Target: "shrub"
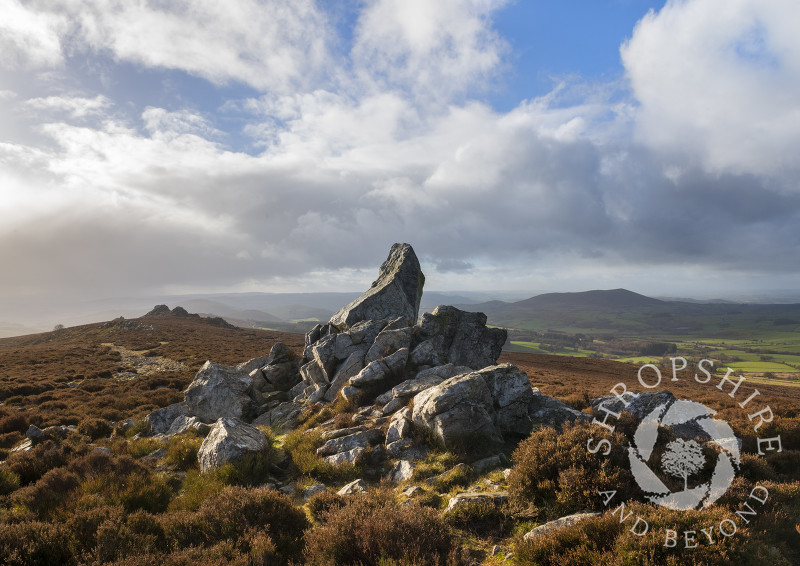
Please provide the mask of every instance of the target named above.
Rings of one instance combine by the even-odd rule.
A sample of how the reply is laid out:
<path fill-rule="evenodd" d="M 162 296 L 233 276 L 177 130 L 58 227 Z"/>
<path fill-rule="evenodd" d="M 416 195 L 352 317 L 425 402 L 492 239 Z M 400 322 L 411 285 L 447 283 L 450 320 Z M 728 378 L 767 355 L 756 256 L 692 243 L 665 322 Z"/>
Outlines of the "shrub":
<path fill-rule="evenodd" d="M 60 523 L 49 523 L 34 521 L 27 521 L 14 524 L 4 524 L 0 530 L 0 564 L 27 566 L 57 566 L 75 564 L 75 558 L 72 550 L 75 544 L 74 538 L 66 526 Z"/>
<path fill-rule="evenodd" d="M 102 522 L 96 530 L 96 544 L 93 554 L 96 561 L 100 563 L 106 563 L 119 558 L 140 554 L 149 554 L 166 549 L 166 541 L 163 529 L 158 521 L 150 514 L 142 511 L 138 511 L 129 515 L 111 517 Z"/>
<path fill-rule="evenodd" d="M 10 455 L 6 462 L 6 467 L 20 477 L 20 485 L 24 486 L 36 482 L 48 471 L 65 465 L 69 457 L 73 452 L 73 448 L 65 443 L 57 444 L 50 439 L 36 446 L 29 452 L 17 452 Z"/>
<path fill-rule="evenodd" d="M 282 446 L 290 456 L 299 474 L 311 476 L 325 482 L 344 481 L 350 479 L 354 479 L 360 475 L 360 469 L 355 466 L 346 464 L 336 467 L 327 462 L 316 454 L 316 449 L 323 444 L 320 433 L 316 431 L 304 431 L 298 429 L 287 435 Z"/>
<path fill-rule="evenodd" d="M 176 469 L 185 471 L 198 466 L 197 456 L 202 440 L 196 437 L 180 435 L 170 439 L 167 449 L 166 464 Z"/>
<path fill-rule="evenodd" d="M 464 503 L 444 515 L 445 520 L 449 525 L 466 530 L 483 537 L 491 536 L 500 538 L 506 536 L 513 527 L 513 520 L 504 506 L 497 505 L 491 501 Z"/>
<path fill-rule="evenodd" d="M 346 498 L 331 490 L 327 489 L 315 494 L 307 500 L 306 507 L 311 517 L 315 522 L 319 522 L 323 520 L 325 515 L 329 512 L 343 507 L 346 503 Z"/>
<path fill-rule="evenodd" d="M 452 535 L 444 522 L 433 509 L 421 507 L 414 502 L 399 506 L 389 491 L 377 490 L 361 495 L 352 496 L 343 507 L 331 511 L 326 517 L 326 522 L 307 530 L 305 555 L 308 564 L 366 565 L 387 564 L 397 561 L 403 564 L 444 564 L 454 547 Z"/>
<path fill-rule="evenodd" d="M 89 437 L 93 440 L 107 437 L 111 434 L 112 429 L 108 422 L 99 418 L 84 418 L 78 425 L 78 432 Z"/>
<path fill-rule="evenodd" d="M 509 493 L 514 503 L 519 506 L 534 505 L 540 508 L 544 518 L 549 519 L 588 509 L 601 510 L 602 502 L 597 493 L 598 489 L 611 488 L 617 490 L 619 499 L 627 500 L 635 493 L 639 493 L 629 468 L 628 460 L 624 447 L 624 439 L 618 434 L 613 435 L 611 455 L 604 457 L 600 452 L 593 454 L 587 450 L 587 441 L 591 438 L 599 438 L 603 435 L 599 426 L 566 425 L 561 433 L 551 428 L 541 429 L 519 444 L 512 457 L 514 465 L 508 479 Z"/>
<path fill-rule="evenodd" d="M 127 511 L 142 510 L 152 513 L 160 513 L 166 510 L 172 497 L 172 491 L 166 480 L 158 475 L 134 473 L 128 476 L 124 486 L 117 499 Z"/>
<path fill-rule="evenodd" d="M 19 504 L 23 505 L 35 513 L 41 518 L 49 518 L 79 485 L 79 477 L 64 468 L 58 468 L 49 471 L 33 485 L 20 489 L 14 493 L 14 500 Z"/>
<path fill-rule="evenodd" d="M 19 475 L 8 469 L 4 468 L 0 468 L 0 496 L 8 495 L 18 489 L 20 485 L 20 479 Z"/>
<path fill-rule="evenodd" d="M 24 414 L 20 413 L 14 413 L 12 414 L 3 414 L 0 418 L 0 434 L 4 434 L 12 432 L 24 433 L 28 428 L 28 421 Z"/>

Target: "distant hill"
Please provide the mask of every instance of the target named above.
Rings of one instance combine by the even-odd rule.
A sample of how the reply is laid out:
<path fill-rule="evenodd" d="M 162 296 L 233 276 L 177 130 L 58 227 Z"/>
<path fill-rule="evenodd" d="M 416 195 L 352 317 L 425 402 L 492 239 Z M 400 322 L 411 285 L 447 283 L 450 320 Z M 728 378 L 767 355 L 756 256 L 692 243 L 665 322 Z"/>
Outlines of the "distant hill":
<path fill-rule="evenodd" d="M 517 308 L 549 308 L 562 307 L 573 308 L 577 307 L 586 308 L 634 308 L 660 306 L 664 306 L 664 301 L 652 298 L 624 289 L 616 289 L 612 290 L 595 290 L 583 292 L 563 293 L 549 293 L 540 295 L 521 301 L 512 304 Z"/>

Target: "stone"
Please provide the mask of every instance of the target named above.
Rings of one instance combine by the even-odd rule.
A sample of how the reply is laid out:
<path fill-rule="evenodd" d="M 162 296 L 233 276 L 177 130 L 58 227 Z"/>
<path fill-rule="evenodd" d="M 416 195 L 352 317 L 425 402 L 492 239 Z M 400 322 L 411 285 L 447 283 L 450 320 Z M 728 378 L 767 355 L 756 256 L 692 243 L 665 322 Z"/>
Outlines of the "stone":
<path fill-rule="evenodd" d="M 321 438 L 326 441 L 333 439 L 351 435 L 360 432 L 365 432 L 367 429 L 363 426 L 357 426 L 357 427 L 329 430 L 331 431 L 326 431 L 321 434 Z"/>
<path fill-rule="evenodd" d="M 535 397 L 527 375 L 516 367 L 509 363 L 485 368 L 475 373 L 481 376 L 487 385 L 493 400 L 495 413 L 494 421 L 496 429 L 502 434 L 509 433 L 526 436 L 532 432 L 532 423 L 528 413 L 529 406 Z"/>
<path fill-rule="evenodd" d="M 398 483 L 412 479 L 414 468 L 414 463 L 408 460 L 399 460 L 391 469 L 387 477 L 393 482 Z"/>
<path fill-rule="evenodd" d="M 460 493 L 452 497 L 449 501 L 444 513 L 449 513 L 463 506 L 469 505 L 490 503 L 496 506 L 506 503 L 508 500 L 508 492 L 503 491 L 497 492 L 474 492 Z"/>
<path fill-rule="evenodd" d="M 481 459 L 471 463 L 470 466 L 476 475 L 480 475 L 500 467 L 507 461 L 503 455 L 496 455 Z"/>
<path fill-rule="evenodd" d="M 249 374 L 253 371 L 262 367 L 268 363 L 269 355 L 264 355 L 266 356 L 257 357 L 249 360 L 245 362 L 239 364 L 235 366 L 236 370 L 240 372 L 245 374 Z"/>
<path fill-rule="evenodd" d="M 338 489 L 337 494 L 342 496 L 363 493 L 367 492 L 367 485 L 363 479 L 357 479 L 344 486 L 339 490 Z"/>
<path fill-rule="evenodd" d="M 308 385 L 330 385 L 327 374 L 322 366 L 320 366 L 318 361 L 314 359 L 300 367 L 300 374 L 302 378 L 302 381 Z"/>
<path fill-rule="evenodd" d="M 341 363 L 335 373 L 325 397 L 326 402 L 334 400 L 339 393 L 340 389 L 352 378 L 356 376 L 360 371 L 364 369 L 363 353 L 359 351 L 354 351 L 346 360 Z"/>
<path fill-rule="evenodd" d="M 35 425 L 31 424 L 26 432 L 26 437 L 29 439 L 37 439 L 42 437 L 43 432 L 40 428 Z"/>
<path fill-rule="evenodd" d="M 238 371 L 233 367 L 223 365 L 207 361 L 184 392 L 184 399 L 190 414 L 206 422 L 213 422 L 222 417 L 231 417 L 249 419 L 254 415 L 254 404 L 248 394 L 253 383 L 249 376 Z"/>
<path fill-rule="evenodd" d="M 323 400 L 329 388 L 329 385 L 316 385 L 314 390 L 308 395 L 308 402 L 313 404 L 319 402 Z"/>
<path fill-rule="evenodd" d="M 374 342 L 377 336 L 387 324 L 387 320 L 383 319 L 379 320 L 365 320 L 354 325 L 346 332 L 351 340 L 353 345 L 362 345 L 368 349 Z"/>
<path fill-rule="evenodd" d="M 345 385 L 340 391 L 340 396 L 344 398 L 345 400 L 350 401 L 354 399 L 360 395 L 361 391 L 359 388 L 349 385 Z"/>
<path fill-rule="evenodd" d="M 386 444 L 386 452 L 388 456 L 395 458 L 399 457 L 402 454 L 407 450 L 413 447 L 413 441 L 410 439 L 401 439 L 390 443 Z"/>
<path fill-rule="evenodd" d="M 312 345 L 318 341 L 321 335 L 321 331 L 322 327 L 320 324 L 317 324 L 305 335 L 304 346 L 307 347 Z"/>
<path fill-rule="evenodd" d="M 393 414 L 403 408 L 407 404 L 407 400 L 402 398 L 393 398 L 381 409 L 382 415 L 389 415 Z"/>
<path fill-rule="evenodd" d="M 408 348 L 403 348 L 383 359 L 376 360 L 369 364 L 355 376 L 348 381 L 351 386 L 362 387 L 379 383 L 392 378 L 400 374 L 405 368 L 409 353 Z"/>
<path fill-rule="evenodd" d="M 317 483 L 307 487 L 304 491 L 304 500 L 307 500 L 314 495 L 318 493 L 324 492 L 327 488 L 325 484 L 321 483 Z"/>
<path fill-rule="evenodd" d="M 152 412 L 145 417 L 145 421 L 149 423 L 152 434 L 162 434 L 167 432 L 178 417 L 188 417 L 189 413 L 189 406 L 184 402 L 179 402 L 157 410 Z"/>
<path fill-rule="evenodd" d="M 387 445 L 396 441 L 407 438 L 410 436 L 412 429 L 412 422 L 411 424 L 412 413 L 410 409 L 406 408 L 396 413 L 390 421 L 385 438 L 385 442 Z"/>
<path fill-rule="evenodd" d="M 270 441 L 266 434 L 255 426 L 250 425 L 235 417 L 221 417 L 214 424 L 198 451 L 198 460 L 200 464 L 201 471 L 205 472 L 222 466 L 230 462 L 234 462 L 247 454 L 262 454 L 270 449 Z"/>
<path fill-rule="evenodd" d="M 413 485 L 405 488 L 400 492 L 407 497 L 411 498 L 416 496 L 421 495 L 425 492 L 420 486 Z"/>
<path fill-rule="evenodd" d="M 316 450 L 317 455 L 324 456 L 332 455 L 352 450 L 357 447 L 367 448 L 368 442 L 365 432 L 357 432 L 357 433 L 328 440 L 327 442 Z"/>
<path fill-rule="evenodd" d="M 523 536 L 524 541 L 530 541 L 549 532 L 571 526 L 589 518 L 599 516 L 599 513 L 588 512 L 590 513 L 579 513 L 559 518 L 534 528 Z"/>
<path fill-rule="evenodd" d="M 502 438 L 493 423 L 494 412 L 492 396 L 483 378 L 479 374 L 471 373 L 449 378 L 439 385 L 421 392 L 415 396 L 412 417 L 414 425 L 430 432 L 448 448 L 457 448 L 465 441 L 480 437 L 490 442 L 502 442 Z"/>
<path fill-rule="evenodd" d="M 675 396 L 669 391 L 653 391 L 644 393 L 627 392 L 622 396 L 628 403 L 627 407 L 623 401 L 613 396 L 590 399 L 594 415 L 601 419 L 605 416 L 605 412 L 599 408 L 601 404 L 608 410 L 618 413 L 628 413 L 634 416 L 637 420 L 641 420 L 658 407 L 662 405 L 668 405 L 672 403 L 676 400 Z"/>
<path fill-rule="evenodd" d="M 528 415 L 533 424 L 549 426 L 559 428 L 566 422 L 570 422 L 583 421 L 587 422 L 591 421 L 592 417 L 573 408 L 554 398 L 542 394 L 537 388 L 533 388 L 533 398 L 528 407 Z"/>
<path fill-rule="evenodd" d="M 355 464 L 366 451 L 364 447 L 357 446 L 351 450 L 324 457 L 325 461 L 332 465 L 337 466 L 344 464 Z"/>
<path fill-rule="evenodd" d="M 14 447 L 10 451 L 10 453 L 27 452 L 32 451 L 34 446 L 33 439 L 27 437 L 23 442 Z"/>
<path fill-rule="evenodd" d="M 333 375 L 337 362 L 335 351 L 336 335 L 327 335 L 311 346 L 311 351 L 313 358 L 324 373 L 325 381 L 329 383 Z"/>
<path fill-rule="evenodd" d="M 264 425 L 279 428 L 291 429 L 296 427 L 298 418 L 302 411 L 302 407 L 299 403 L 291 402 L 284 402 L 273 409 L 259 416 L 253 421 L 252 425 Z"/>
<path fill-rule="evenodd" d="M 341 329 L 346 329 L 361 321 L 386 319 L 390 320 L 400 317 L 404 318 L 409 324 L 416 324 L 425 278 L 421 270 L 419 262 L 411 246 L 407 244 L 394 244 L 386 261 L 381 265 L 378 278 L 367 291 L 354 301 L 344 307 L 332 316 L 329 323 Z"/>
<path fill-rule="evenodd" d="M 179 415 L 173 422 L 168 430 L 163 433 L 158 434 L 157 436 L 164 439 L 170 438 L 177 435 L 182 434 L 192 429 L 196 430 L 201 435 L 206 435 L 210 432 L 211 426 L 201 421 L 195 417 L 191 417 L 187 415 Z"/>
<path fill-rule="evenodd" d="M 261 372 L 265 380 L 274 386 L 278 391 L 288 391 L 298 383 L 302 379 L 299 372 L 299 362 L 294 358 L 293 360 L 282 362 L 272 362 L 261 368 Z"/>
<path fill-rule="evenodd" d="M 365 364 L 369 364 L 373 361 L 387 357 L 401 349 L 410 347 L 413 332 L 412 328 L 407 325 L 403 328 L 397 329 L 390 329 L 386 328 L 380 332 L 366 354 L 365 359 Z"/>
<path fill-rule="evenodd" d="M 412 354 L 412 361 L 418 365 L 440 365 L 448 362 L 477 369 L 496 364 L 507 337 L 506 329 L 490 328 L 486 326 L 486 314 L 463 311 L 452 306 L 439 306 L 430 313 L 424 313 L 418 327 L 419 342 Z M 419 351 L 420 345 L 427 340 L 431 341 Z"/>
<path fill-rule="evenodd" d="M 379 406 L 383 406 L 392 401 L 393 397 L 392 391 L 390 390 L 378 395 L 375 399 L 375 404 Z"/>

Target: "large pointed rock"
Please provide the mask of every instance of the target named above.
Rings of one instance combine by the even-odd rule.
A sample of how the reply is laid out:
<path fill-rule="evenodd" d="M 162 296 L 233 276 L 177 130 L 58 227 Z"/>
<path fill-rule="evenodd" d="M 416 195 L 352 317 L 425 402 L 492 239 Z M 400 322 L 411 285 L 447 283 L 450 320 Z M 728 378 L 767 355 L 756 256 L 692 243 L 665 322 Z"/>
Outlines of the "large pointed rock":
<path fill-rule="evenodd" d="M 248 454 L 266 454 L 270 448 L 269 438 L 263 431 L 236 418 L 226 417 L 217 420 L 198 451 L 198 459 L 201 471 L 205 472 L 235 461 Z"/>
<path fill-rule="evenodd" d="M 393 245 L 386 261 L 381 265 L 378 278 L 368 291 L 333 315 L 329 323 L 341 329 L 346 329 L 361 321 L 386 319 L 391 320 L 402 316 L 410 324 L 416 324 L 425 278 L 420 267 L 419 262 L 410 244 L 398 244 Z"/>

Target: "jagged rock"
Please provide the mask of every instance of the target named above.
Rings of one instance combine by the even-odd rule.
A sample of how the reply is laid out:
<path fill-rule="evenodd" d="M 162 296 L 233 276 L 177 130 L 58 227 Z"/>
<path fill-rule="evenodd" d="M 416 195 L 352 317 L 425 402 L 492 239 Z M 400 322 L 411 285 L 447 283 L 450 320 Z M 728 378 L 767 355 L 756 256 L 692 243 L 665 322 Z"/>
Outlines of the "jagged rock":
<path fill-rule="evenodd" d="M 144 418 L 150 425 L 152 434 L 162 434 L 167 432 L 178 417 L 189 415 L 189 406 L 184 402 L 179 402 L 157 410 L 152 412 Z"/>
<path fill-rule="evenodd" d="M 364 369 L 363 352 L 359 351 L 353 351 L 349 357 L 343 362 L 338 367 L 328 390 L 325 396 L 325 400 L 332 401 L 336 396 L 344 385 L 352 378 L 359 374 L 360 371 Z"/>
<path fill-rule="evenodd" d="M 498 506 L 508 501 L 508 492 L 504 491 L 498 492 L 488 492 L 466 493 L 460 493 L 452 497 L 449 501 L 444 513 L 448 513 L 462 506 L 476 504 L 491 503 Z"/>
<path fill-rule="evenodd" d="M 588 513 L 579 513 L 556 519 L 534 528 L 523 536 L 524 540 L 529 541 L 554 530 L 569 527 L 589 518 L 598 516 L 600 514 L 590 512 Z"/>
<path fill-rule="evenodd" d="M 414 425 L 430 431 L 449 448 L 455 447 L 471 437 L 483 437 L 490 442 L 503 442 L 493 423 L 494 412 L 492 396 L 483 378 L 479 374 L 472 373 L 453 377 L 436 386 L 423 391 L 415 396 L 412 417 Z"/>
<path fill-rule="evenodd" d="M 291 402 L 284 402 L 273 409 L 259 416 L 253 421 L 253 425 L 264 425 L 274 427 L 278 427 L 290 429 L 297 425 L 297 420 L 302 411 L 302 407 L 299 403 Z"/>
<path fill-rule="evenodd" d="M 31 424 L 26 432 L 26 437 L 33 440 L 35 439 L 42 438 L 43 432 L 40 428 L 35 425 Z"/>
<path fill-rule="evenodd" d="M 623 401 L 613 396 L 590 399 L 594 415 L 598 415 L 598 419 L 602 419 L 606 413 L 598 408 L 602 404 L 611 411 L 618 413 L 626 412 L 632 414 L 637 420 L 641 420 L 659 406 L 673 403 L 676 399 L 674 395 L 669 391 L 660 391 L 662 390 L 642 393 L 626 392 L 623 397 L 629 403 L 626 407 Z"/>
<path fill-rule="evenodd" d="M 186 415 L 179 415 L 173 422 L 167 431 L 157 434 L 158 437 L 165 439 L 184 433 L 191 429 L 196 430 L 201 436 L 205 436 L 210 432 L 211 426 L 208 424 L 201 421 L 195 417 L 191 417 Z"/>
<path fill-rule="evenodd" d="M 144 315 L 146 316 L 164 316 L 170 314 L 170 310 L 167 305 L 161 304 L 162 305 L 157 305 L 149 312 Z"/>
<path fill-rule="evenodd" d="M 387 445 L 410 436 L 412 429 L 412 410 L 405 408 L 394 415 L 389 424 L 385 438 L 385 442 Z"/>
<path fill-rule="evenodd" d="M 359 322 L 368 320 L 393 319 L 402 317 L 410 324 L 416 324 L 425 279 L 418 260 L 411 246 L 407 244 L 394 244 L 386 261 L 381 265 L 378 278 L 368 291 L 333 315 L 329 323 L 341 329 L 345 329 Z"/>
<path fill-rule="evenodd" d="M 532 423 L 560 428 L 565 422 L 586 421 L 591 421 L 592 417 L 573 408 L 554 398 L 542 394 L 537 388 L 533 388 L 533 398 L 528 407 L 528 415 Z"/>
<path fill-rule="evenodd" d="M 356 398 L 361 394 L 361 390 L 357 387 L 355 387 L 350 385 L 346 385 L 340 390 L 340 394 L 345 400 L 350 401 Z"/>
<path fill-rule="evenodd" d="M 392 378 L 398 375 L 404 370 L 408 357 L 409 352 L 407 348 L 403 348 L 383 359 L 376 360 L 368 365 L 355 376 L 348 381 L 351 386 L 362 387 L 375 384 Z"/>
<path fill-rule="evenodd" d="M 532 429 L 532 423 L 529 417 L 529 407 L 534 398 L 534 394 L 527 375 L 516 367 L 509 363 L 485 368 L 475 373 L 481 376 L 487 385 L 493 400 L 495 413 L 494 422 L 497 429 L 501 434 L 509 433 L 528 436 Z"/>
<path fill-rule="evenodd" d="M 334 438 L 329 440 L 322 446 L 317 449 L 316 453 L 321 456 L 325 456 L 337 454 L 343 452 L 349 451 L 357 447 L 366 448 L 368 444 L 367 435 L 363 432 L 358 432 L 350 435 Z"/>
<path fill-rule="evenodd" d="M 365 432 L 367 429 L 363 426 L 353 427 L 326 431 L 321 434 L 321 438 L 326 441 L 333 439 L 351 435 L 360 432 Z"/>
<path fill-rule="evenodd" d="M 227 366 L 207 361 L 197 374 L 192 382 L 184 392 L 184 399 L 190 414 L 206 422 L 213 422 L 222 417 L 231 417 L 247 419 L 251 418 L 254 411 L 253 401 L 248 394 L 252 385 L 252 380 L 248 375 L 237 371 L 234 367 Z"/>
<path fill-rule="evenodd" d="M 305 336 L 304 346 L 307 347 L 315 343 L 319 340 L 321 334 L 321 330 L 322 326 L 320 324 L 316 324 Z"/>
<path fill-rule="evenodd" d="M 353 345 L 362 345 L 368 348 L 373 344 L 377 336 L 387 325 L 387 320 L 381 319 L 379 320 L 368 320 L 357 323 L 348 330 L 347 334 L 352 341 Z"/>
<path fill-rule="evenodd" d="M 413 331 L 406 323 L 405 328 L 391 329 L 386 328 L 380 332 L 365 356 L 365 364 L 387 357 L 401 349 L 410 347 Z"/>
<path fill-rule="evenodd" d="M 363 479 L 357 479 L 348 484 L 344 486 L 339 490 L 337 492 L 338 495 L 349 495 L 363 493 L 367 492 L 367 485 Z"/>
<path fill-rule="evenodd" d="M 322 492 L 327 489 L 326 485 L 321 483 L 317 483 L 307 487 L 304 491 L 304 499 L 307 500 L 314 495 Z"/>
<path fill-rule="evenodd" d="M 267 364 L 269 359 L 269 355 L 265 355 L 251 359 L 245 362 L 239 364 L 235 366 L 236 370 L 240 372 L 245 374 L 249 374 L 253 371 L 257 369 L 262 367 Z"/>
<path fill-rule="evenodd" d="M 203 442 L 198 452 L 198 461 L 203 472 L 220 467 L 230 462 L 234 462 L 246 454 L 255 453 L 263 453 L 269 449 L 270 443 L 266 434 L 255 426 L 250 425 L 235 417 L 222 417 L 215 422 L 208 435 Z"/>
<path fill-rule="evenodd" d="M 407 404 L 407 400 L 402 398 L 392 398 L 389 402 L 384 405 L 381 411 L 383 415 L 391 415 L 395 413 L 401 409 Z"/>
<path fill-rule="evenodd" d="M 507 458 L 502 454 L 498 454 L 472 462 L 470 465 L 476 475 L 480 475 L 500 467 L 508 463 Z"/>
<path fill-rule="evenodd" d="M 300 372 L 302 379 L 302 381 L 308 385 L 329 385 L 330 383 L 325 370 L 316 359 L 314 359 L 300 367 Z"/>
<path fill-rule="evenodd" d="M 332 465 L 337 466 L 344 464 L 355 464 L 365 452 L 366 448 L 358 446 L 351 450 L 324 457 L 324 460 Z"/>
<path fill-rule="evenodd" d="M 398 483 L 412 479 L 414 468 L 414 463 L 408 460 L 399 460 L 392 468 L 387 476 L 392 482 Z"/>
<path fill-rule="evenodd" d="M 284 391 L 288 391 L 298 383 L 301 379 L 299 372 L 299 363 L 294 354 L 286 345 L 281 342 L 277 342 L 272 348 L 268 357 L 264 365 L 261 370 L 266 381 L 274 386 L 277 390 Z"/>
<path fill-rule="evenodd" d="M 335 351 L 336 335 L 329 335 L 323 337 L 313 345 L 311 347 L 311 351 L 313 358 L 324 373 L 325 380 L 329 383 L 336 367 L 337 360 L 335 356 Z"/>
<path fill-rule="evenodd" d="M 385 449 L 388 456 L 394 458 L 398 457 L 402 454 L 407 450 L 413 447 L 413 441 L 410 439 L 401 439 L 387 444 Z"/>
<path fill-rule="evenodd" d="M 27 437 L 23 442 L 14 447 L 10 451 L 10 453 L 29 452 L 33 450 L 34 444 L 33 439 Z"/>
<path fill-rule="evenodd" d="M 487 315 L 480 313 L 466 312 L 451 306 L 439 306 L 431 313 L 424 313 L 418 327 L 419 340 L 411 355 L 412 362 L 418 365 L 440 365 L 448 362 L 477 369 L 496 364 L 508 334 L 504 329 L 490 328 L 486 327 Z"/>
<path fill-rule="evenodd" d="M 308 396 L 308 402 L 313 404 L 322 401 L 326 394 L 329 388 L 328 384 L 321 385 L 317 384 L 312 392 Z"/>

